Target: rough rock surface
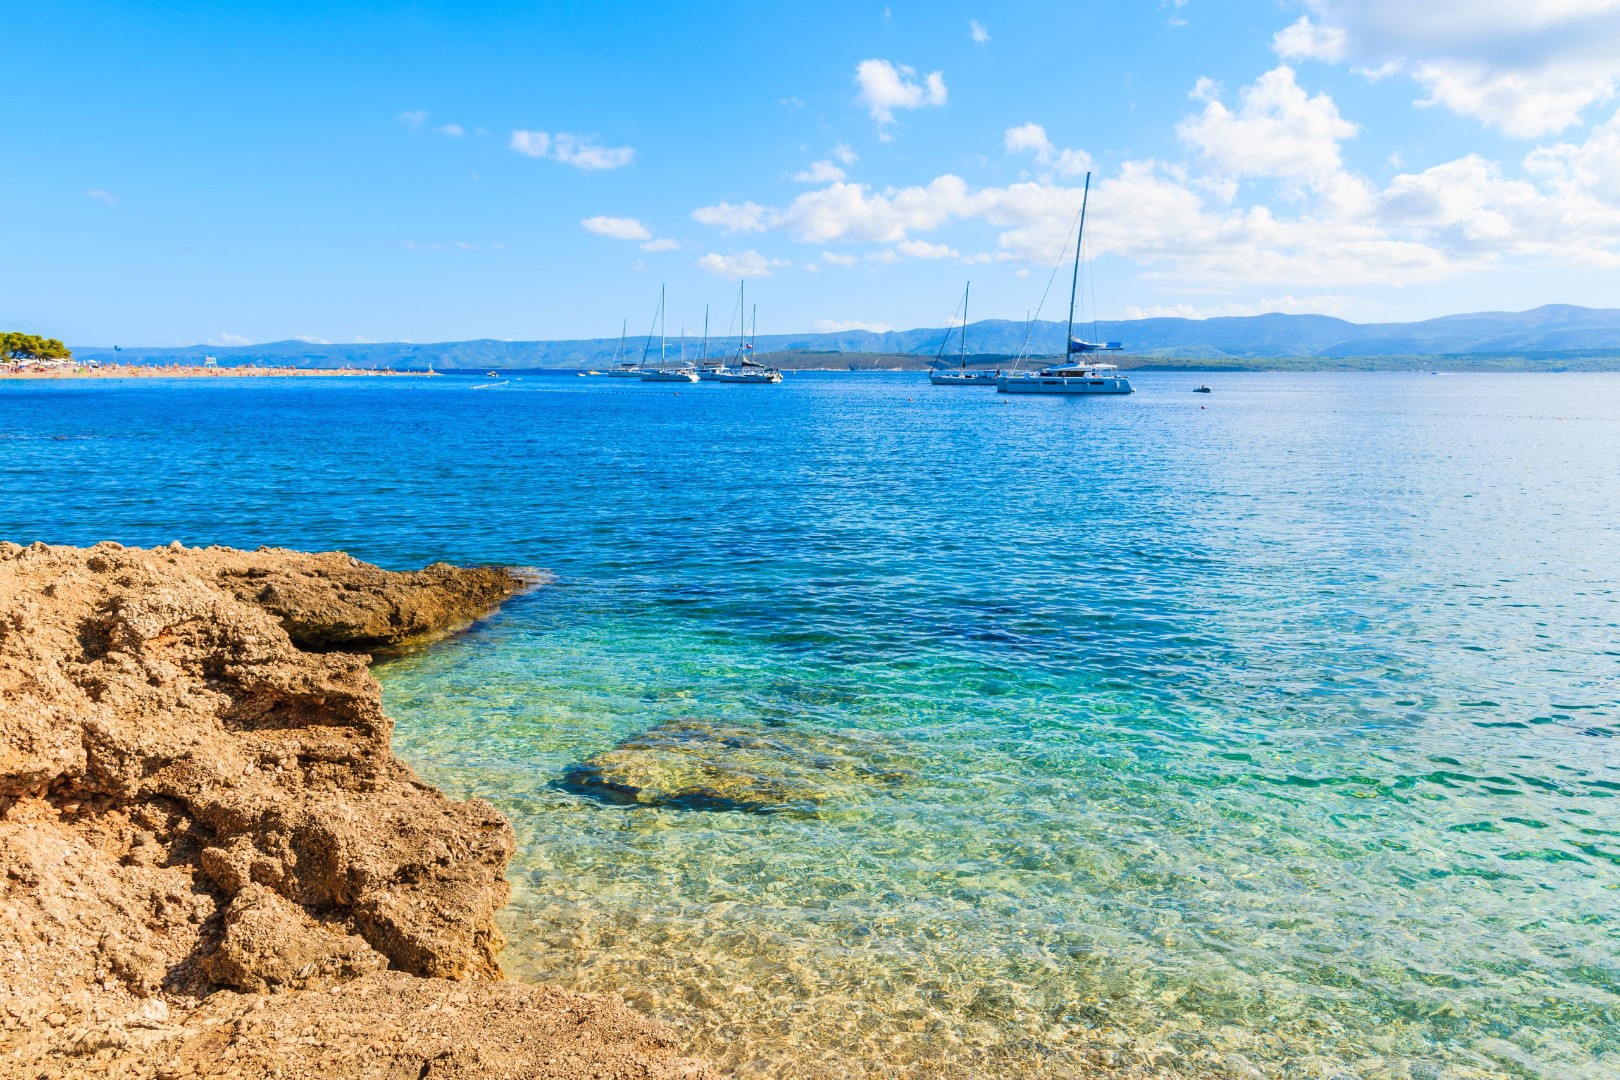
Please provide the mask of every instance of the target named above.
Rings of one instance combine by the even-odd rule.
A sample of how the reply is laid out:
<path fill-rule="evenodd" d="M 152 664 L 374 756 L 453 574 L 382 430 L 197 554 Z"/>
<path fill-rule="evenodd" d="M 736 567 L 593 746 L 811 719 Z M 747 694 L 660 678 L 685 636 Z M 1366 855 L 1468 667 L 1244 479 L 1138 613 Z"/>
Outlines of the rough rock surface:
<path fill-rule="evenodd" d="M 610 749 L 566 769 L 562 779 L 566 786 L 611 802 L 696 810 L 812 813 L 852 783 L 902 784 L 908 777 L 907 771 L 890 766 L 885 748 L 866 737 L 785 726 L 765 726 L 727 721 L 680 719 L 665 722 L 625 739 Z"/>
<path fill-rule="evenodd" d="M 364 656 L 326 650 L 387 646 L 464 625 L 508 596 L 519 582 L 505 571 L 434 566 L 412 575 L 387 572 L 337 553 L 125 548 L 109 543 L 88 549 L 0 544 L 0 1076 L 357 1076 L 703 1076 L 702 1066 L 677 1058 L 670 1034 L 616 1002 L 496 981 L 501 940 L 492 918 L 508 894 L 503 874 L 514 843 L 510 825 L 486 802 L 455 802 L 423 783 L 390 751 L 391 726 Z"/>

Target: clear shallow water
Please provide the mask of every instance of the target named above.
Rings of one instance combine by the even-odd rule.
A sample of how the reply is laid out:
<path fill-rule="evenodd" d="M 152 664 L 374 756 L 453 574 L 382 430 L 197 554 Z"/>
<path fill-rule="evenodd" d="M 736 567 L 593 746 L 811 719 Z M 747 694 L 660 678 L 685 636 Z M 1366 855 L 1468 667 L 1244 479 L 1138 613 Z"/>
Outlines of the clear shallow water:
<path fill-rule="evenodd" d="M 524 378 L 478 393 L 472 381 L 0 386 L 0 534 L 11 539 L 338 547 L 393 567 L 440 559 L 546 566 L 558 579 L 462 638 L 379 667 L 401 753 L 446 790 L 491 798 L 517 826 L 507 968 L 584 989 L 618 991 L 687 1031 L 699 1050 L 743 1072 L 805 1076 L 1059 1075 L 1158 1068 L 1185 1075 L 1612 1077 L 1620 1065 L 1620 377 L 1220 374 L 1208 399 L 1187 392 L 1200 377 L 1145 373 L 1125 401 L 1016 400 L 894 376 L 791 376 L 781 388 L 655 387 L 598 379 Z M 558 785 L 565 768 L 659 723 L 684 718 L 763 726 L 812 754 L 869 755 L 905 777 L 897 784 L 828 769 L 814 813 L 750 814 L 609 806 Z"/>

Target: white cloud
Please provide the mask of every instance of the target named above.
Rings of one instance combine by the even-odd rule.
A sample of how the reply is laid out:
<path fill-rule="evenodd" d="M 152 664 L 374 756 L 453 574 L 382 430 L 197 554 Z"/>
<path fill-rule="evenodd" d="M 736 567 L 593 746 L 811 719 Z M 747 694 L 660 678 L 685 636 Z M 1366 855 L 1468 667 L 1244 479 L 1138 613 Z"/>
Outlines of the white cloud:
<path fill-rule="evenodd" d="M 450 123 L 434 128 L 437 133 L 451 137 L 462 137 L 465 133 L 463 127 L 457 123 Z"/>
<path fill-rule="evenodd" d="M 795 181 L 807 183 L 823 183 L 845 179 L 846 175 L 844 170 L 829 160 L 819 160 L 792 176 Z"/>
<path fill-rule="evenodd" d="M 845 267 L 854 266 L 858 261 L 857 257 L 853 255 L 823 251 L 821 255 L 822 261 L 835 265 Z"/>
<path fill-rule="evenodd" d="M 407 110 L 398 114 L 397 120 L 408 127 L 413 132 L 419 130 L 426 120 L 429 114 L 425 111 L 419 110 Z"/>
<path fill-rule="evenodd" d="M 631 164 L 635 155 L 635 149 L 627 147 L 604 147 L 596 144 L 591 138 L 559 133 L 553 140 L 553 155 L 557 160 L 584 170 L 612 170 Z"/>
<path fill-rule="evenodd" d="M 252 343 L 248 338 L 223 331 L 217 338 L 211 338 L 207 340 L 206 344 L 217 346 L 224 346 L 231 347 L 248 345 Z"/>
<path fill-rule="evenodd" d="M 1004 134 L 1004 149 L 1009 153 L 1028 153 L 1033 155 L 1039 164 L 1054 168 L 1060 175 L 1071 176 L 1083 174 L 1092 168 L 1092 161 L 1089 154 L 1080 150 L 1067 149 L 1059 150 L 1052 144 L 1045 130 L 1041 125 L 1031 122 L 1006 130 Z"/>
<path fill-rule="evenodd" d="M 663 252 L 677 249 L 680 245 L 677 240 L 670 238 L 660 238 L 651 240 L 640 245 L 642 250 L 648 252 Z"/>
<path fill-rule="evenodd" d="M 1019 126 L 1007 129 L 1004 134 L 1004 148 L 1009 153 L 1031 152 L 1040 157 L 1050 156 L 1053 151 L 1053 146 L 1045 130 L 1041 125 L 1030 122 Z"/>
<path fill-rule="evenodd" d="M 512 150 L 533 158 L 545 157 L 550 149 L 551 139 L 548 132 L 515 129 L 512 134 L 509 145 Z"/>
<path fill-rule="evenodd" d="M 1273 46 L 1283 58 L 1348 62 L 1372 78 L 1404 71 L 1428 92 L 1421 105 L 1438 105 L 1518 137 L 1533 137 L 1560 131 L 1578 122 L 1584 109 L 1614 96 L 1620 85 L 1620 0 L 1427 0 L 1419 6 L 1404 0 L 1303 0 L 1311 13 L 1276 35 Z"/>
<path fill-rule="evenodd" d="M 86 198 L 103 203 L 109 206 L 116 206 L 120 201 L 117 195 L 105 190 L 99 189 L 86 190 L 84 194 Z"/>
<path fill-rule="evenodd" d="M 941 71 L 929 72 L 921 84 L 915 80 L 916 69 L 906 66 L 897 66 L 886 60 L 869 59 L 858 63 L 855 80 L 860 89 L 858 100 L 866 106 L 879 127 L 880 139 L 886 140 L 890 137 L 886 129 L 895 123 L 894 110 L 945 105 L 947 98 L 947 89 Z"/>
<path fill-rule="evenodd" d="M 1296 22 L 1274 35 L 1273 50 L 1284 59 L 1311 59 L 1334 63 L 1342 61 L 1347 54 L 1347 34 L 1343 28 L 1323 25 L 1314 21 L 1308 16 L 1301 16 Z"/>
<path fill-rule="evenodd" d="M 1240 107 L 1234 113 L 1218 100 L 1209 100 L 1202 114 L 1187 119 L 1177 126 L 1178 135 L 1201 152 L 1203 158 L 1224 174 L 1239 176 L 1315 177 L 1336 172 L 1342 167 L 1338 143 L 1357 134 L 1358 126 L 1342 118 L 1332 98 L 1324 93 L 1311 97 L 1297 83 L 1293 69 L 1280 65 L 1240 92 Z"/>
<path fill-rule="evenodd" d="M 1217 100 L 1225 90 L 1223 84 L 1206 76 L 1200 76 L 1188 96 L 1194 100 L 1202 102 L 1209 102 Z"/>
<path fill-rule="evenodd" d="M 716 275 L 734 280 L 742 278 L 771 276 L 772 269 L 789 265 L 789 260 L 767 258 L 756 251 L 750 250 L 724 255 L 713 253 L 705 254 L 697 260 L 697 267 Z"/>
<path fill-rule="evenodd" d="M 847 143 L 840 143 L 832 149 L 832 156 L 846 167 L 851 166 L 858 160 L 859 156 Z"/>
<path fill-rule="evenodd" d="M 632 164 L 636 150 L 628 147 L 605 147 L 596 143 L 593 136 L 582 136 L 562 132 L 552 135 L 546 132 L 515 129 L 508 144 L 512 150 L 533 158 L 547 157 L 586 171 L 610 170 Z"/>
<path fill-rule="evenodd" d="M 766 207 L 748 201 L 737 206 L 723 201 L 715 205 L 698 208 L 692 212 L 692 218 L 702 224 L 721 228 L 724 234 L 764 231 L 766 227 L 764 219 L 767 213 Z"/>
<path fill-rule="evenodd" d="M 918 240 L 904 240 L 895 245 L 898 253 L 917 259 L 935 260 L 960 258 L 960 252 L 942 243 L 934 243 Z"/>
<path fill-rule="evenodd" d="M 991 36 L 985 26 L 975 19 L 970 20 L 970 35 L 973 41 L 978 44 L 985 44 L 991 40 Z"/>
<path fill-rule="evenodd" d="M 894 329 L 891 325 L 882 323 L 823 319 L 812 322 L 812 331 L 820 333 L 837 333 L 858 330 L 881 334 L 890 332 Z"/>
<path fill-rule="evenodd" d="M 616 239 L 641 241 L 651 239 L 651 232 L 636 219 L 604 216 L 596 216 L 580 220 L 581 224 L 586 230 L 595 234 Z"/>

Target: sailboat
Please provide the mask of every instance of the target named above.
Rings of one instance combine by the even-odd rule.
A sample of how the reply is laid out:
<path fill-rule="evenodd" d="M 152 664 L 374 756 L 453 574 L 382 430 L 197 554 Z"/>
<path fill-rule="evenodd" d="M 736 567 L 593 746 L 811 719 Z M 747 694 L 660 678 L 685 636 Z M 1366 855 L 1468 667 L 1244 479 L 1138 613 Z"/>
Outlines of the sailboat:
<path fill-rule="evenodd" d="M 639 365 L 629 359 L 625 351 L 627 328 L 627 320 L 623 320 L 621 328 L 621 339 L 614 356 L 615 365 L 609 370 L 608 375 L 616 377 L 640 377 L 641 371 Z"/>
<path fill-rule="evenodd" d="M 700 380 L 705 381 L 715 381 L 718 375 L 729 371 L 722 359 L 710 359 L 708 355 L 709 343 L 709 322 L 710 308 L 706 305 L 705 309 L 704 332 L 700 358 L 697 369 Z"/>
<path fill-rule="evenodd" d="M 1113 364 L 1078 361 L 1073 358 L 1078 355 L 1122 350 L 1120 342 L 1095 343 L 1075 338 L 1074 321 L 1082 246 L 1091 175 L 1087 172 L 1077 235 L 1068 320 L 1065 336 L 1065 357 L 1061 362 L 1036 372 L 1013 372 L 996 378 L 997 392 L 1029 394 L 1127 394 L 1133 392 L 1129 379 Z"/>
<path fill-rule="evenodd" d="M 666 310 L 665 289 L 661 285 L 657 322 L 660 339 L 660 359 L 658 368 L 647 368 L 646 358 L 650 349 L 651 335 L 650 331 L 644 350 L 640 373 L 641 382 L 673 382 L 694 383 L 698 381 L 697 371 L 688 364 L 673 368 L 666 367 L 667 355 L 667 338 L 664 331 Z"/>
<path fill-rule="evenodd" d="M 714 381 L 737 384 L 778 384 L 782 382 L 782 372 L 756 361 L 749 355 L 755 347 L 750 339 L 755 336 L 746 324 L 739 326 L 738 367 L 734 370 L 724 370 L 715 374 Z M 739 319 L 744 311 L 744 295 L 742 283 L 739 283 Z M 756 305 L 753 322 L 754 330 L 757 331 L 757 309 Z"/>
<path fill-rule="evenodd" d="M 999 371 L 969 371 L 966 367 L 966 330 L 968 319 L 968 301 L 971 282 L 967 282 L 963 296 L 959 368 L 955 371 L 935 369 L 930 375 L 931 384 L 938 386 L 995 386 Z M 948 330 L 936 356 L 936 365 L 941 359 L 950 335 Z"/>

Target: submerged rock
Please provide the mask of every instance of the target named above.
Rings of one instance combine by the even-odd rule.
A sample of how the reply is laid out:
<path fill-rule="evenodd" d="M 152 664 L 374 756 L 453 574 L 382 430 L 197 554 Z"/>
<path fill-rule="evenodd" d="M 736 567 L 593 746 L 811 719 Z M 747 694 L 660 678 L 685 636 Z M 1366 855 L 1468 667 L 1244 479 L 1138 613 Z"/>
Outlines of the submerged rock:
<path fill-rule="evenodd" d="M 841 789 L 857 784 L 900 784 L 908 774 L 889 765 L 890 752 L 870 739 L 790 726 L 768 726 L 677 718 L 623 740 L 612 749 L 565 770 L 562 781 L 565 787 L 616 803 L 689 809 L 765 813 L 787 810 L 808 812 L 839 797 Z"/>

